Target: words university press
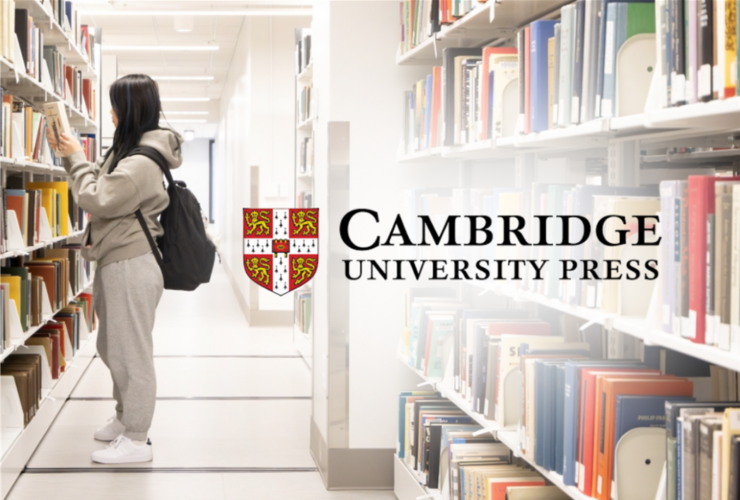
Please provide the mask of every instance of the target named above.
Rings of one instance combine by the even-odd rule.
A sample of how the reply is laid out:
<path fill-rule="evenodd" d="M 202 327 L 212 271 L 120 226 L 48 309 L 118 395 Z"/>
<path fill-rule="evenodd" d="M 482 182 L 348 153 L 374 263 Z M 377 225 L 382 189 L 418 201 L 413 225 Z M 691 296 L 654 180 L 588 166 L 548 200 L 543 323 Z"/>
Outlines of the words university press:
<path fill-rule="evenodd" d="M 419 238 L 414 241 L 402 217 L 397 214 L 390 230 L 383 241 L 380 234 L 375 234 L 372 244 L 361 246 L 350 237 L 352 219 L 359 215 L 370 216 L 377 224 L 381 221 L 377 212 L 369 209 L 355 209 L 345 215 L 340 222 L 340 235 L 346 247 L 358 251 L 369 251 L 381 247 L 420 247 L 433 246 L 456 247 L 521 247 L 524 254 L 526 247 L 578 247 L 590 241 L 593 234 L 599 246 L 608 247 L 624 246 L 632 236 L 631 246 L 659 246 L 661 238 L 655 236 L 659 217 L 655 215 L 636 215 L 628 218 L 617 215 L 607 215 L 597 220 L 595 225 L 585 217 L 577 215 L 554 216 L 536 215 L 532 217 L 533 227 L 527 228 L 525 217 L 513 215 L 496 216 L 500 242 L 494 244 L 493 218 L 487 215 L 447 216 L 442 223 L 435 223 L 428 215 L 417 216 Z M 630 259 L 623 263 L 620 259 L 585 259 L 480 259 L 471 261 L 466 259 L 361 259 L 343 260 L 346 279 L 399 280 L 428 278 L 432 280 L 523 280 L 525 275 L 536 281 L 544 279 L 543 274 L 557 272 L 558 279 L 601 280 L 638 279 L 655 280 L 659 275 L 657 259 Z"/>

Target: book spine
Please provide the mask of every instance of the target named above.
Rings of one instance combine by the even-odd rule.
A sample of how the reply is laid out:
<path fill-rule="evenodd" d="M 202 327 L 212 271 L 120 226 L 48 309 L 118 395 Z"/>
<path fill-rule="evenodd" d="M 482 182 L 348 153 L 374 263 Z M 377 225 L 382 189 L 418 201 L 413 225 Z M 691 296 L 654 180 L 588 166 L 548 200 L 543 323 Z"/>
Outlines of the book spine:
<path fill-rule="evenodd" d="M 535 65 L 532 56 L 531 28 L 528 25 L 524 30 L 524 49 L 521 53 L 526 54 L 525 64 L 524 83 L 524 133 L 530 133 L 532 130 L 532 109 L 531 105 L 532 95 L 531 90 L 532 72 Z"/>
<path fill-rule="evenodd" d="M 574 67 L 572 76 L 573 88 L 571 106 L 571 123 L 576 124 L 581 122 L 580 112 L 581 110 L 581 101 L 583 85 L 584 53 L 585 9 L 585 0 L 577 0 L 576 5 L 575 38 L 574 55 Z"/>
<path fill-rule="evenodd" d="M 688 38 L 686 43 L 688 56 L 687 81 L 688 92 L 687 101 L 694 104 L 698 99 L 697 87 L 698 65 L 698 9 L 700 0 L 685 0 L 686 15 L 685 19 L 688 26 Z"/>
<path fill-rule="evenodd" d="M 711 100 L 713 96 L 712 89 L 712 68 L 714 60 L 713 19 L 714 9 L 712 4 L 712 0 L 699 0 L 699 6 L 698 46 L 697 55 L 698 59 L 697 64 L 697 99 L 703 102 L 707 102 Z"/>
<path fill-rule="evenodd" d="M 736 86 L 735 77 L 737 73 L 736 65 L 737 63 L 737 41 L 736 37 L 737 25 L 737 6 L 735 1 L 731 0 L 725 0 L 725 39 L 724 43 L 725 49 L 725 58 L 723 71 L 724 73 L 724 97 L 728 98 L 736 95 Z"/>
<path fill-rule="evenodd" d="M 661 260 L 663 263 L 661 272 L 664 285 L 663 290 L 662 323 L 664 332 L 672 333 L 673 329 L 674 304 L 675 292 L 674 256 L 675 248 L 673 223 L 674 219 L 674 182 L 670 181 L 665 181 L 660 183 L 660 187 L 662 226 L 661 231 L 662 235 L 661 246 Z"/>
<path fill-rule="evenodd" d="M 601 14 L 605 16 L 605 28 L 604 39 L 605 43 L 603 84 L 601 106 L 601 117 L 613 117 L 616 79 L 616 74 L 617 32 L 620 26 L 619 19 L 619 4 L 612 2 L 607 5 L 606 11 Z"/>
<path fill-rule="evenodd" d="M 559 109 L 558 110 L 560 90 L 560 77 L 559 70 L 561 62 L 561 49 L 562 37 L 561 33 L 562 25 L 562 21 L 555 25 L 555 32 L 554 36 L 555 40 L 554 50 L 553 73 L 552 106 L 551 113 L 552 111 L 551 127 L 557 127 L 558 123 Z"/>
<path fill-rule="evenodd" d="M 686 103 L 686 84 L 685 55 L 684 46 L 685 40 L 684 7 L 683 0 L 668 0 L 671 5 L 671 32 L 672 56 L 673 60 L 672 65 L 671 87 L 672 105 L 682 105 Z"/>
<path fill-rule="evenodd" d="M 572 15 L 573 7 L 570 5 L 561 8 L 561 39 L 560 50 L 558 112 L 558 124 L 561 126 L 566 126 L 570 124 L 570 118 L 571 108 L 570 104 L 572 93 L 571 85 L 572 79 L 572 68 L 571 64 L 572 56 Z"/>
<path fill-rule="evenodd" d="M 715 214 L 714 210 L 715 196 L 706 197 L 706 206 L 707 210 L 706 221 L 706 248 L 705 271 L 705 299 L 706 303 L 705 308 L 705 343 L 709 345 L 715 345 L 714 324 L 713 318 L 715 313 L 714 306 L 714 277 L 715 255 Z"/>
<path fill-rule="evenodd" d="M 732 255 L 730 273 L 730 325 L 735 326 L 740 325 L 740 223 L 740 190 L 740 186 L 734 184 L 732 192 L 732 236 L 731 251 Z"/>
<path fill-rule="evenodd" d="M 724 67 L 725 51 L 724 47 L 725 33 L 725 11 L 726 1 L 713 1 L 714 11 L 713 17 L 714 23 L 714 41 L 715 47 L 713 61 L 713 73 L 712 77 L 713 91 L 713 99 L 724 99 Z"/>
<path fill-rule="evenodd" d="M 689 280 L 691 284 L 689 288 L 689 331 L 687 336 L 695 342 L 704 344 L 705 336 L 706 293 L 707 212 L 706 185 L 707 179 L 701 176 L 690 176 L 688 183 L 688 196 L 689 216 L 688 231 L 691 236 L 689 243 Z"/>
<path fill-rule="evenodd" d="M 606 20 L 608 5 L 607 0 L 601 0 L 600 14 L 599 17 L 600 26 L 598 32 L 598 51 L 597 55 L 598 59 L 598 66 L 596 76 L 597 78 L 595 88 L 595 113 L 596 117 L 602 116 L 601 113 L 601 101 L 603 94 L 603 86 L 605 66 L 605 46 L 606 24 Z"/>

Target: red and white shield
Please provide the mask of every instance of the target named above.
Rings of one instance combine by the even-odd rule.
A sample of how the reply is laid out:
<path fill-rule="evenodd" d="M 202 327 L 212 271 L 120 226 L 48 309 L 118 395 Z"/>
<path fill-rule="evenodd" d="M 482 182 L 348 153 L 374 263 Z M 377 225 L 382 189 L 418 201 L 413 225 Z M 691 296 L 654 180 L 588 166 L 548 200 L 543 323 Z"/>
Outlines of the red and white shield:
<path fill-rule="evenodd" d="M 315 274 L 318 264 L 318 250 L 319 218 L 318 209 L 243 209 L 244 245 L 244 268 L 250 279 L 259 285 L 281 296 L 306 284 Z"/>

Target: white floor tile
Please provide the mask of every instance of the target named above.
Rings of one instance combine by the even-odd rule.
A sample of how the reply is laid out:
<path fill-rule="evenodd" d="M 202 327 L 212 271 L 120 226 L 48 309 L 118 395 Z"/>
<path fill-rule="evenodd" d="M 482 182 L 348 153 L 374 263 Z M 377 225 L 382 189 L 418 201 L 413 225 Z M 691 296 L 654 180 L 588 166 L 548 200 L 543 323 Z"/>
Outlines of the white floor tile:
<path fill-rule="evenodd" d="M 223 478 L 221 474 L 198 473 L 194 474 L 164 473 L 67 473 L 65 474 L 23 474 L 13 488 L 7 500 L 35 500 L 40 499 L 73 500 L 224 500 Z"/>
<path fill-rule="evenodd" d="M 310 400 L 226 401 L 193 401 L 158 401 L 150 435 L 154 448 L 154 461 L 149 464 L 132 464 L 131 467 L 314 467 L 309 451 Z M 66 467 L 75 468 L 96 467 L 90 460 L 91 452 L 104 446 L 92 438 L 95 429 L 103 425 L 114 412 L 114 403 L 110 401 L 71 401 L 67 402 L 27 466 L 34 468 Z"/>
<path fill-rule="evenodd" d="M 293 397 L 300 396 L 307 397 L 311 395 L 310 371 L 302 358 L 155 358 L 158 397 Z M 112 397 L 112 383 L 109 371 L 100 358 L 96 358 L 92 363 L 73 393 L 72 397 Z"/>
<path fill-rule="evenodd" d="M 299 498 L 303 500 L 395 500 L 392 491 L 326 491 L 318 472 L 289 472 L 285 473 L 209 473 L 188 474 L 178 473 L 86 473 L 64 474 L 24 474 L 12 490 L 7 500 L 34 500 L 38 499 L 71 500 L 242 500 L 283 500 L 291 498 Z"/>

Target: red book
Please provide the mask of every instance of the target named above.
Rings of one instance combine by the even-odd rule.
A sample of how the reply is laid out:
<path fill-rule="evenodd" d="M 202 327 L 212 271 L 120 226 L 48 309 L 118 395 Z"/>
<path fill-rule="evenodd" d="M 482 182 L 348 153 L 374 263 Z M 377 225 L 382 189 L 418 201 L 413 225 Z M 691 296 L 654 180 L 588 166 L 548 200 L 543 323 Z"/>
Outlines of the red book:
<path fill-rule="evenodd" d="M 14 211 L 16 216 L 21 233 L 25 232 L 23 221 L 24 209 L 24 196 L 7 195 L 6 200 L 7 210 L 11 210 Z"/>
<path fill-rule="evenodd" d="M 484 140 L 488 139 L 490 135 L 488 128 L 490 102 L 489 95 L 489 76 L 490 68 L 489 63 L 491 54 L 517 54 L 517 47 L 487 47 L 483 49 L 482 58 L 482 69 L 481 112 L 481 117 L 482 127 L 479 139 Z"/>
<path fill-rule="evenodd" d="M 491 337 L 498 337 L 505 334 L 520 335 L 540 335 L 545 336 L 550 335 L 550 327 L 549 323 L 542 321 L 526 321 L 505 320 L 501 321 L 493 321 L 487 325 L 487 335 Z"/>
<path fill-rule="evenodd" d="M 430 148 L 436 148 L 438 144 L 439 115 L 441 107 L 441 66 L 434 66 L 433 71 L 432 107 L 431 114 Z"/>
<path fill-rule="evenodd" d="M 83 96 L 86 106 L 89 117 L 93 117 L 92 100 L 92 87 L 90 79 L 83 79 L 82 83 L 83 87 L 83 93 L 82 91 Z"/>
<path fill-rule="evenodd" d="M 69 91 L 73 95 L 67 95 L 66 88 L 64 92 L 64 99 L 74 98 L 73 91 L 74 93 L 74 84 L 75 78 L 74 71 L 74 67 L 70 66 L 65 66 L 65 80 L 68 87 Z"/>
<path fill-rule="evenodd" d="M 705 344 L 706 334 L 707 276 L 712 270 L 708 265 L 707 253 L 708 231 L 714 233 L 713 228 L 708 227 L 708 222 L 714 218 L 715 206 L 715 181 L 740 181 L 740 177 L 688 176 L 688 214 L 689 248 L 689 316 L 690 332 L 681 334 L 697 343 Z"/>
<path fill-rule="evenodd" d="M 65 326 L 60 323 L 49 323 L 45 325 L 42 331 L 49 331 L 53 334 L 55 331 L 59 340 L 60 364 L 60 372 L 64 372 L 66 367 L 66 363 L 64 361 L 68 354 L 70 357 L 73 353 L 67 353 L 65 345 L 66 345 L 64 336 Z"/>
<path fill-rule="evenodd" d="M 506 500 L 506 491 L 507 487 L 526 486 L 545 486 L 544 478 L 538 477 L 514 477 L 510 478 L 488 478 L 489 488 L 489 494 L 487 498 L 490 500 Z"/>
<path fill-rule="evenodd" d="M 525 104 L 524 133 L 531 133 L 531 101 L 530 97 L 531 81 L 530 57 L 528 56 L 531 52 L 531 42 L 530 27 L 528 26 L 524 29 L 525 37 L 525 42 L 524 53 L 527 54 L 525 65 L 525 73 L 524 77 L 525 85 L 524 96 Z"/>
<path fill-rule="evenodd" d="M 594 432 L 596 420 L 596 383 L 598 377 L 608 375 L 613 378 L 633 378 L 637 376 L 658 376 L 662 373 L 658 370 L 624 368 L 620 369 L 608 369 L 600 368 L 588 369 L 584 368 L 581 372 L 581 393 L 579 413 L 579 426 L 577 450 L 576 481 L 578 488 L 588 496 L 592 495 L 594 464 Z"/>

